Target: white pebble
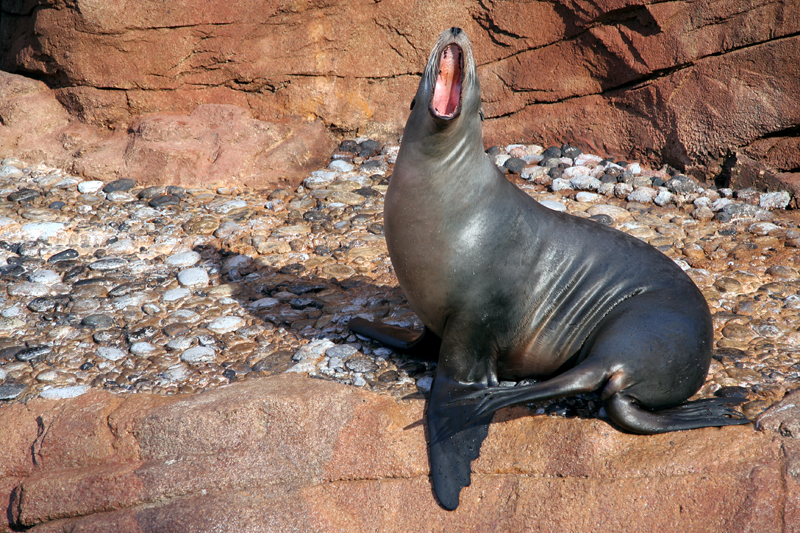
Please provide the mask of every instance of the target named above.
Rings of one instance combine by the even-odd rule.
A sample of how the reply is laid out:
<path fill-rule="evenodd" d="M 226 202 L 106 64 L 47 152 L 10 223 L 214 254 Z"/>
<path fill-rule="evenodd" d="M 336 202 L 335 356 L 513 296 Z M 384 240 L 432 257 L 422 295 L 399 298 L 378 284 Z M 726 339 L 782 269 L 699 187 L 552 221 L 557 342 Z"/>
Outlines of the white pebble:
<path fill-rule="evenodd" d="M 315 171 L 307 178 L 303 182 L 307 188 L 313 190 L 325 188 L 334 181 L 337 176 L 336 172 L 326 171 Z"/>
<path fill-rule="evenodd" d="M 148 356 L 154 353 L 159 349 L 154 345 L 148 342 L 137 342 L 132 344 L 130 348 L 130 352 L 134 355 L 141 356 Z"/>
<path fill-rule="evenodd" d="M 552 192 L 557 192 L 561 190 L 572 190 L 572 185 L 571 187 L 570 181 L 562 178 L 557 178 L 552 181 L 551 188 Z"/>
<path fill-rule="evenodd" d="M 625 170 L 630 172 L 635 176 L 641 174 L 642 170 L 641 165 L 637 162 L 632 162 L 634 163 L 629 163 L 625 169 Z"/>
<path fill-rule="evenodd" d="M 587 190 L 595 191 L 599 189 L 601 182 L 596 178 L 586 175 L 582 174 L 578 174 L 570 179 L 570 183 L 574 189 L 579 190 Z"/>
<path fill-rule="evenodd" d="M 580 176 L 589 176 L 591 172 L 590 168 L 583 166 L 575 166 L 564 169 L 562 173 L 563 178 L 568 179 L 574 178 Z"/>
<path fill-rule="evenodd" d="M 627 199 L 629 202 L 633 202 L 648 203 L 652 202 L 657 195 L 658 194 L 656 190 L 650 187 L 638 187 L 632 192 L 628 195 Z"/>
<path fill-rule="evenodd" d="M 494 160 L 495 164 L 499 167 L 502 167 L 505 163 L 505 162 L 511 158 L 511 156 L 507 154 L 499 154 L 495 156 Z"/>
<path fill-rule="evenodd" d="M 82 182 L 78 185 L 78 191 L 84 194 L 89 194 L 94 193 L 100 190 L 104 187 L 104 182 L 97 180 L 90 181 L 86 181 Z"/>
<path fill-rule="evenodd" d="M 184 270 L 179 273 L 177 277 L 178 281 L 182 286 L 189 287 L 206 287 L 209 283 L 209 276 L 205 269 L 201 267 L 196 267 Z"/>
<path fill-rule="evenodd" d="M 89 391 L 89 385 L 75 385 L 66 387 L 54 388 L 45 390 L 40 393 L 40 397 L 46 399 L 67 399 L 77 397 Z"/>
<path fill-rule="evenodd" d="M 163 293 L 162 297 L 162 301 L 166 303 L 176 301 L 185 298 L 190 297 L 192 294 L 190 289 L 183 287 L 172 289 Z"/>
<path fill-rule="evenodd" d="M 725 206 L 726 206 L 734 202 L 731 199 L 726 197 L 727 198 L 721 198 L 713 202 L 710 207 L 711 207 L 712 211 L 717 212 L 723 210 Z"/>
<path fill-rule="evenodd" d="M 8 286 L 7 291 L 8 295 L 13 296 L 25 296 L 40 297 L 45 296 L 50 293 L 50 288 L 46 285 L 39 283 L 24 282 Z"/>
<path fill-rule="evenodd" d="M 60 232 L 62 231 L 65 225 L 63 223 L 53 222 L 35 222 L 22 225 L 20 230 L 23 234 L 23 238 L 27 240 L 36 240 L 40 238 L 44 238 L 48 239 L 56 236 Z"/>
<path fill-rule="evenodd" d="M 24 312 L 23 308 L 19 305 L 15 305 L 4 309 L 0 312 L 0 316 L 7 318 L 11 318 L 23 316 Z"/>
<path fill-rule="evenodd" d="M 62 278 L 59 274 L 52 270 L 38 270 L 29 275 L 29 281 L 36 283 L 41 283 L 47 285 L 52 285 L 56 283 L 60 283 Z"/>
<path fill-rule="evenodd" d="M 552 200 L 543 200 L 539 203 L 545 207 L 552 210 L 562 212 L 566 211 L 566 207 L 563 203 Z"/>
<path fill-rule="evenodd" d="M 589 166 L 593 167 L 597 165 L 603 161 L 603 158 L 599 156 L 591 154 L 582 154 L 575 158 L 574 164 L 577 166 Z"/>
<path fill-rule="evenodd" d="M 671 202 L 673 198 L 673 194 L 665 189 L 661 189 L 654 199 L 654 202 L 658 205 L 663 207 Z"/>
<path fill-rule="evenodd" d="M 246 266 L 252 263 L 252 258 L 244 255 L 236 255 L 227 259 L 223 264 L 223 270 L 227 272 L 233 270 Z"/>
<path fill-rule="evenodd" d="M 221 316 L 211 321 L 206 327 L 215 333 L 222 334 L 234 331 L 245 325 L 245 320 L 239 317 L 233 316 Z"/>
<path fill-rule="evenodd" d="M 754 235 L 765 236 L 776 231 L 781 230 L 781 227 L 769 222 L 757 222 L 749 226 L 748 231 Z"/>
<path fill-rule="evenodd" d="M 353 385 L 358 387 L 362 387 L 366 385 L 367 383 L 365 379 L 361 376 L 360 375 L 356 375 L 353 379 Z"/>
<path fill-rule="evenodd" d="M 180 359 L 187 363 L 193 364 L 210 363 L 216 361 L 216 354 L 212 347 L 205 346 L 197 346 L 186 350 L 181 354 Z"/>
<path fill-rule="evenodd" d="M 784 191 L 780 191 L 778 192 L 770 192 L 759 195 L 759 207 L 766 209 L 785 209 L 790 201 L 791 197 L 789 193 Z"/>
<path fill-rule="evenodd" d="M 217 213 L 224 214 L 229 212 L 235 209 L 245 208 L 247 205 L 246 201 L 242 200 L 231 200 L 217 206 L 213 210 Z"/>
<path fill-rule="evenodd" d="M 176 382 L 183 381 L 191 375 L 192 371 L 186 364 L 182 363 L 178 363 L 171 366 L 165 371 L 161 373 L 161 377 L 169 381 Z"/>
<path fill-rule="evenodd" d="M 416 385 L 418 389 L 424 393 L 429 393 L 432 387 L 433 379 L 431 376 L 425 376 L 420 378 L 416 381 Z"/>
<path fill-rule="evenodd" d="M 127 353 L 119 348 L 111 347 L 98 347 L 96 351 L 97 355 L 102 358 L 111 361 L 116 361 L 126 357 Z"/>
<path fill-rule="evenodd" d="M 173 267 L 184 268 L 193 266 L 201 260 L 201 256 L 198 252 L 192 251 L 185 252 L 174 254 L 165 259 L 165 264 Z"/>
<path fill-rule="evenodd" d="M 588 192 L 582 191 L 576 194 L 576 200 L 579 202 L 591 203 L 596 202 L 601 200 L 603 198 L 599 194 Z"/>
<path fill-rule="evenodd" d="M 341 160 L 335 160 L 330 163 L 328 168 L 336 171 L 343 172 L 350 172 L 356 169 L 354 165 L 348 162 Z"/>

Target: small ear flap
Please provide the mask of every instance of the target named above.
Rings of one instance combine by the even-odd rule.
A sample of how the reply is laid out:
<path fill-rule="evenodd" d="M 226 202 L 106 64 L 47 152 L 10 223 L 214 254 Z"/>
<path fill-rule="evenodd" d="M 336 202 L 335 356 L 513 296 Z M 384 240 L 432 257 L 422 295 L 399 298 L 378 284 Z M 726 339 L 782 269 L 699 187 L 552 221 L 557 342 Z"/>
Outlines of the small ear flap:
<path fill-rule="evenodd" d="M 410 105 L 410 110 L 413 110 L 416 102 L 416 99 L 412 99 L 412 101 Z"/>
<path fill-rule="evenodd" d="M 482 108 L 480 108 L 479 113 L 481 122 L 485 120 L 484 112 Z"/>

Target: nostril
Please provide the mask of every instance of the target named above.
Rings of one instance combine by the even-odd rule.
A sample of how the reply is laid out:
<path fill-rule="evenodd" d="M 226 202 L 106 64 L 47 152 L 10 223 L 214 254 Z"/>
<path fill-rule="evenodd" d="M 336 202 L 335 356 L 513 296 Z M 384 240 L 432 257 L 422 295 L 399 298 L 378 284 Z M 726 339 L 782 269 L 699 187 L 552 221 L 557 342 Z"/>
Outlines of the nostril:
<path fill-rule="evenodd" d="M 452 27 L 451 29 L 451 33 L 454 35 L 456 35 L 460 34 L 462 30 L 460 28 L 456 27 Z"/>

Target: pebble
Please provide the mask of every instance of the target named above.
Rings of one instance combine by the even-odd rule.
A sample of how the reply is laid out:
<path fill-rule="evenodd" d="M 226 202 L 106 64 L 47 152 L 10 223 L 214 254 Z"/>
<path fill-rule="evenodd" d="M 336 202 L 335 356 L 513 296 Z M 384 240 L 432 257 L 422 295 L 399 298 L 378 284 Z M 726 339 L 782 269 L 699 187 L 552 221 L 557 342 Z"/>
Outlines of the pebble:
<path fill-rule="evenodd" d="M 178 253 L 168 257 L 164 260 L 165 264 L 171 267 L 180 268 L 186 268 L 191 267 L 198 263 L 201 259 L 201 255 L 195 251 L 189 251 L 187 252 Z"/>
<path fill-rule="evenodd" d="M 207 328 L 216 333 L 221 334 L 232 332 L 237 330 L 245 325 L 245 320 L 239 317 L 231 316 L 222 316 L 211 321 L 207 326 Z"/>
<path fill-rule="evenodd" d="M 354 315 L 406 327 L 422 327 L 397 286 L 383 239 L 383 200 L 398 148 L 360 139 L 342 153 L 337 151 L 329 168 L 312 172 L 298 189 L 262 192 L 229 188 L 214 190 L 160 186 L 143 188 L 122 180 L 90 183 L 42 165 L 30 166 L 8 157 L 2 163 L 16 176 L 0 202 L 0 270 L 5 282 L 0 311 L 0 398 L 13 403 L 69 386 L 98 387 L 121 393 L 149 391 L 159 394 L 197 393 L 239 380 L 288 370 L 398 396 L 429 391 L 436 364 L 411 361 L 387 348 L 349 333 L 345 325 Z M 792 217 L 784 214 L 787 195 L 707 188 L 688 176 L 647 169 L 635 162 L 618 164 L 575 147 L 516 144 L 487 151 L 509 171 L 506 176 L 543 205 L 625 231 L 659 248 L 690 274 L 708 299 L 714 320 L 714 361 L 700 397 L 729 393 L 723 387 L 746 388 L 751 411 L 775 401 L 786 390 L 800 386 L 800 283 L 800 230 Z M 582 412 L 581 398 L 536 408 L 557 413 Z M 200 282 L 191 282 L 190 271 L 202 272 Z"/>
<path fill-rule="evenodd" d="M 181 361 L 191 364 L 211 363 L 216 360 L 216 353 L 214 349 L 208 346 L 198 346 L 188 349 L 183 352 L 180 357 Z"/>
<path fill-rule="evenodd" d="M 83 394 L 89 391 L 89 385 L 75 385 L 72 386 L 53 388 L 43 390 L 40 394 L 41 397 L 47 399 L 65 399 L 74 398 Z"/>
<path fill-rule="evenodd" d="M 78 192 L 85 194 L 90 194 L 95 193 L 99 191 L 104 187 L 104 182 L 96 180 L 91 181 L 85 181 L 81 182 L 78 186 Z"/>
<path fill-rule="evenodd" d="M 201 267 L 197 267 L 195 268 L 189 268 L 180 272 L 177 276 L 178 281 L 182 286 L 191 288 L 204 287 L 208 285 L 210 280 L 209 276 L 205 269 Z"/>
<path fill-rule="evenodd" d="M 118 348 L 113 347 L 109 347 L 99 346 L 96 351 L 97 355 L 103 359 L 111 361 L 117 361 L 127 356 L 126 352 Z"/>

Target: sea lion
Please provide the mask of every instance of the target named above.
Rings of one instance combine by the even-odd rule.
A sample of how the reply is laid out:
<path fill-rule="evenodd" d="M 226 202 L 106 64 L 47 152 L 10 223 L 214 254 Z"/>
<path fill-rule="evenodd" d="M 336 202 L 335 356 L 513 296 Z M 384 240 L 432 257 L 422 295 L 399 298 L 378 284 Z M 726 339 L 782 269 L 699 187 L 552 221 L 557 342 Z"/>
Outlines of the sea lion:
<path fill-rule="evenodd" d="M 509 182 L 483 151 L 480 90 L 471 43 L 463 30 L 454 27 L 443 32 L 430 56 L 413 103 L 385 200 L 385 235 L 392 264 L 410 306 L 425 325 L 424 334 L 358 319 L 351 321 L 350 330 L 398 349 L 438 349 L 438 365 L 427 408 L 430 465 L 435 494 L 444 509 L 456 509 L 461 489 L 470 484 L 470 462 L 478 456 L 494 411 L 507 406 L 598 391 L 610 420 L 623 429 L 640 435 L 750 422 L 729 406 L 741 400 L 722 398 L 683 403 L 702 386 L 710 364 L 713 337 L 712 320 L 706 300 L 691 280 L 675 263 L 653 247 L 613 228 L 547 209 Z M 509 388 L 498 386 L 500 379 L 519 380 L 527 377 L 545 381 Z"/>

